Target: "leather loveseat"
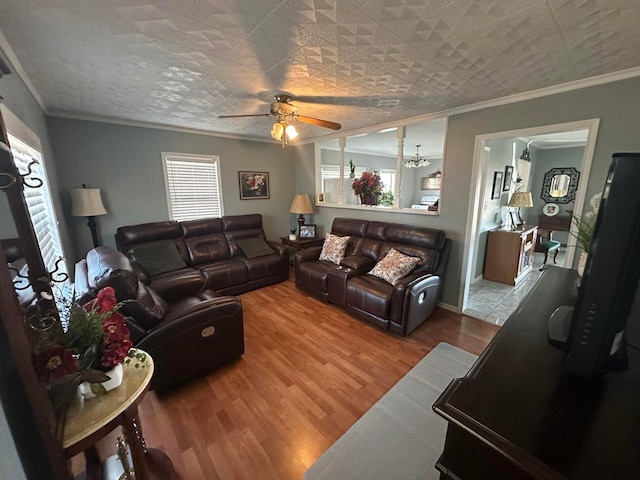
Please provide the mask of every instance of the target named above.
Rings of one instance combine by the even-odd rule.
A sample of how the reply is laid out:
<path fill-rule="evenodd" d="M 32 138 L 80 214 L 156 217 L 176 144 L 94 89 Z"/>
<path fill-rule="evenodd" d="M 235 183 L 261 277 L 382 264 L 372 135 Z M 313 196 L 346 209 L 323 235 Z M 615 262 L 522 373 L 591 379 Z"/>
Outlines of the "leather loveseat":
<path fill-rule="evenodd" d="M 165 299 L 141 280 L 128 258 L 122 253 L 108 247 L 100 246 L 88 252 L 87 257 L 76 264 L 75 275 L 76 297 L 81 305 L 95 297 L 97 291 L 106 286 L 114 288 L 117 300 L 121 302 L 127 300 L 122 307 L 122 312 L 128 317 L 127 322 L 134 346 L 148 352 L 154 360 L 155 369 L 151 384 L 153 390 L 163 390 L 188 379 L 212 370 L 244 354 L 242 304 L 236 296 L 224 296 L 196 284 L 187 282 L 179 287 L 169 298 Z"/>
<path fill-rule="evenodd" d="M 442 280 L 451 249 L 451 240 L 447 239 L 444 231 L 398 224 L 345 218 L 334 218 L 331 233 L 341 237 L 348 236 L 349 240 L 342 260 L 337 264 L 319 259 L 322 247 L 309 248 L 296 253 L 294 257 L 296 286 L 322 300 L 343 307 L 352 315 L 401 336 L 406 336 L 423 323 L 433 310 L 440 296 Z M 392 248 L 405 255 L 419 259 L 417 264 L 410 273 L 393 285 L 382 279 L 368 274 L 376 264 L 386 256 Z"/>

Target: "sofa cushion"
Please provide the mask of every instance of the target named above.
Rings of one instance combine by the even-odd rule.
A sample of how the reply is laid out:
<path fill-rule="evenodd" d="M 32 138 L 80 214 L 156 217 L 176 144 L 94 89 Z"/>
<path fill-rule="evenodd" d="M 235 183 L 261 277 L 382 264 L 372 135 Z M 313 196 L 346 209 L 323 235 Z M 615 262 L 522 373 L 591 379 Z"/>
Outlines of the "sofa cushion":
<path fill-rule="evenodd" d="M 200 271 L 206 276 L 206 288 L 214 290 L 223 290 L 231 286 L 246 284 L 248 281 L 248 273 L 246 264 L 239 260 L 229 259 L 231 260 L 219 260 L 213 263 L 200 266 Z"/>
<path fill-rule="evenodd" d="M 359 310 L 370 314 L 381 319 L 389 320 L 390 314 L 390 309 L 393 289 L 389 283 L 379 278 L 368 275 L 360 275 L 347 280 L 346 303 Z"/>
<path fill-rule="evenodd" d="M 280 274 L 283 270 L 285 264 L 288 269 L 288 261 L 273 253 L 269 255 L 262 255 L 252 258 L 240 259 L 246 265 L 249 281 L 258 280 Z"/>
<path fill-rule="evenodd" d="M 349 236 L 342 236 L 342 237 L 328 233 L 324 242 L 322 250 L 319 259 L 320 260 L 328 261 L 339 265 L 344 257 L 346 248 L 350 238 Z"/>
<path fill-rule="evenodd" d="M 148 276 L 152 276 L 184 268 L 186 265 L 180 253 L 177 249 L 174 242 L 170 240 L 164 240 L 134 247 L 131 251 L 133 259 L 142 267 Z"/>
<path fill-rule="evenodd" d="M 249 259 L 263 256 L 272 254 L 276 253 L 274 251 L 267 243 L 263 238 L 255 237 L 257 238 L 240 239 L 235 241 L 236 243 L 244 255 Z"/>
<path fill-rule="evenodd" d="M 394 285 L 401 279 L 411 272 L 419 262 L 419 258 L 406 255 L 392 248 L 391 248 L 385 257 L 375 265 L 373 269 L 368 274 L 382 279 Z"/>

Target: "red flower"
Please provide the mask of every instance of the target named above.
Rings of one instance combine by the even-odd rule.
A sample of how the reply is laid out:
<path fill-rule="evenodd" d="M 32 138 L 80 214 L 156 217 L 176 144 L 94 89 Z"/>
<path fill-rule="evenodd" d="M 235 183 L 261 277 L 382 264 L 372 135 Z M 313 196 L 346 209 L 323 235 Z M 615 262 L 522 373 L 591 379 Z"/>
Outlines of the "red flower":
<path fill-rule="evenodd" d="M 108 286 L 103 288 L 98 292 L 97 297 L 84 305 L 83 308 L 86 312 L 90 312 L 95 310 L 98 313 L 106 313 L 111 311 L 115 308 L 117 304 L 117 300 L 115 296 L 115 290 L 111 287 Z"/>
<path fill-rule="evenodd" d="M 101 364 L 105 367 L 111 368 L 123 362 L 132 346 L 132 341 L 128 338 L 115 342 L 105 341 L 102 348 Z"/>
<path fill-rule="evenodd" d="M 79 366 L 77 361 L 70 351 L 62 347 L 53 347 L 40 352 L 35 358 L 35 366 L 38 377 L 40 381 L 48 383 L 65 375 L 78 371 Z"/>

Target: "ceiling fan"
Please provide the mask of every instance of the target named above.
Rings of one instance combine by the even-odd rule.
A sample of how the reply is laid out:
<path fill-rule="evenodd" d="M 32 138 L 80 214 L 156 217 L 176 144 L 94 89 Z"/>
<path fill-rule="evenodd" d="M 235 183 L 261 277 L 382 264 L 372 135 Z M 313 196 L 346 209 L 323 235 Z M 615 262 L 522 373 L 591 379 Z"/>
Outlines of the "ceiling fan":
<path fill-rule="evenodd" d="M 271 116 L 278 117 L 272 128 L 271 135 L 275 140 L 282 142 L 283 147 L 299 135 L 291 122 L 292 120 L 319 126 L 335 130 L 341 129 L 341 125 L 338 123 L 297 114 L 298 107 L 289 103 L 292 96 L 285 94 L 278 94 L 274 96 L 274 101 L 270 106 L 270 112 L 261 114 L 222 115 L 217 118 L 230 118 Z"/>

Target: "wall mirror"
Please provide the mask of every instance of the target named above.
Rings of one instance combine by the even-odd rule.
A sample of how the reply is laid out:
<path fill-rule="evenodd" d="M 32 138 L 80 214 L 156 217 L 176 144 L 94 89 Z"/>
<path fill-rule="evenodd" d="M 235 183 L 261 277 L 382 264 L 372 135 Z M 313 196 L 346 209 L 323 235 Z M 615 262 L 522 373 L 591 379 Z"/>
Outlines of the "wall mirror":
<path fill-rule="evenodd" d="M 574 201 L 579 182 L 580 172 L 571 166 L 570 168 L 554 168 L 545 173 L 542 188 L 541 197 L 545 202 L 549 203 L 566 204 Z"/>
<path fill-rule="evenodd" d="M 399 211 L 410 213 L 438 215 L 439 211 L 442 180 L 444 141 L 447 119 L 442 118 L 409 126 L 388 128 L 377 131 L 336 138 L 316 144 L 316 199 L 323 199 L 320 205 Z M 375 196 L 365 195 L 357 185 L 362 183 L 362 173 L 377 171 Z"/>

